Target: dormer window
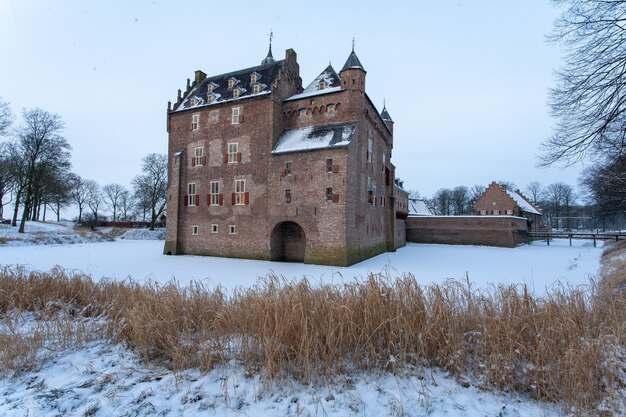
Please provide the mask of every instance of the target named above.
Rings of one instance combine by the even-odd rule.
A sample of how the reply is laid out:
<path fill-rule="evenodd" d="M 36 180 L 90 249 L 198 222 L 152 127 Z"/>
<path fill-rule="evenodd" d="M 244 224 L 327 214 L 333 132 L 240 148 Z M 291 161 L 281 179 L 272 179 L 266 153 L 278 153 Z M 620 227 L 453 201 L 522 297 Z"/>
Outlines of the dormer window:
<path fill-rule="evenodd" d="M 260 77 L 261 76 L 257 73 L 255 72 L 251 74 L 250 79 L 250 83 L 256 83 Z"/>
<path fill-rule="evenodd" d="M 261 90 L 261 86 L 258 84 L 254 84 L 252 90 L 253 94 L 258 94 Z"/>
<path fill-rule="evenodd" d="M 240 96 L 240 90 L 238 89 L 234 89 L 233 92 L 233 97 L 237 98 L 238 97 Z"/>
<path fill-rule="evenodd" d="M 196 106 L 198 104 L 198 100 L 194 98 L 191 98 L 190 101 L 190 106 Z"/>
<path fill-rule="evenodd" d="M 207 97 L 207 101 L 209 104 L 214 102 L 213 101 L 215 100 L 215 96 L 211 94 L 210 93 Z"/>
<path fill-rule="evenodd" d="M 318 90 L 322 90 L 326 88 L 326 86 L 327 86 L 325 81 L 320 81 L 318 84 Z"/>
<path fill-rule="evenodd" d="M 218 86 L 218 85 L 212 82 L 207 85 L 207 92 L 208 94 L 213 93 L 213 92 Z"/>
<path fill-rule="evenodd" d="M 230 78 L 228 81 L 228 88 L 230 89 L 234 87 L 238 81 L 234 78 Z"/>

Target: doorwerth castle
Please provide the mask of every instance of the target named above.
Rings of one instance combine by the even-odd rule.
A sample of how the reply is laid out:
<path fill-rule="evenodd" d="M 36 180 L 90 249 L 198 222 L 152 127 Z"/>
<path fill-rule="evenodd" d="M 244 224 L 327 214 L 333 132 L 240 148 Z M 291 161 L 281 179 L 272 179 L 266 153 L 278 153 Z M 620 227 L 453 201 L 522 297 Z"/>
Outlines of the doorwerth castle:
<path fill-rule="evenodd" d="M 391 163 L 393 144 L 393 122 L 385 108 L 379 113 L 365 91 L 366 72 L 353 49 L 338 75 L 330 65 L 303 90 L 296 53 L 291 49 L 286 50 L 284 60 L 274 60 L 270 47 L 268 55 L 258 66 L 210 77 L 201 71 L 196 71 L 194 81 L 188 80 L 185 93 L 179 92 L 176 104 L 168 105 L 167 128 L 169 135 L 169 183 L 165 253 L 220 256 L 337 265 L 349 265 L 405 244 L 405 224 L 407 195 L 395 182 L 395 166 Z"/>

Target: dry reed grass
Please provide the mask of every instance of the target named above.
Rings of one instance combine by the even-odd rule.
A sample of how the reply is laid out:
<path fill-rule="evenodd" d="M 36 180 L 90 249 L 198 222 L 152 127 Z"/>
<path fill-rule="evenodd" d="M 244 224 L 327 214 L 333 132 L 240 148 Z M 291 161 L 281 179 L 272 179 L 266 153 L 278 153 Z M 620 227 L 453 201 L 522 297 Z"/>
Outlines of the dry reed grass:
<path fill-rule="evenodd" d="M 99 317 L 104 324 L 99 329 L 114 340 L 126 343 L 146 360 L 157 360 L 175 370 L 196 367 L 204 370 L 233 359 L 240 361 L 251 372 L 261 372 L 268 378 L 294 377 L 304 382 L 320 382 L 325 378 L 355 370 L 376 372 L 400 370 L 407 365 L 440 367 L 457 376 L 473 378 L 477 385 L 530 394 L 534 398 L 564 403 L 569 410 L 591 410 L 611 395 L 619 384 L 626 348 L 626 301 L 619 297 L 597 303 L 596 286 L 581 288 L 558 287 L 542 298 L 533 297 L 524 286 L 499 286 L 486 290 L 473 289 L 469 282 L 450 281 L 440 285 L 421 286 L 411 274 L 394 279 L 378 275 L 342 285 L 311 285 L 307 280 L 288 281 L 272 275 L 262 279 L 254 286 L 227 294 L 220 288 L 208 289 L 197 283 L 182 287 L 177 283 L 141 285 L 135 282 L 95 282 L 88 277 L 78 275 L 70 276 L 58 268 L 46 274 L 6 269 L 0 272 L 0 318 L 6 318 L 11 311 L 33 311 L 52 316 L 62 307 L 65 317 Z M 0 360 L 5 367 L 15 367 L 19 357 L 32 362 L 32 353 L 16 344 L 12 351 L 6 348 L 7 343 L 0 337 Z M 41 344 L 26 341 L 26 346 L 34 349 Z M 78 340 L 77 331 L 64 341 Z"/>

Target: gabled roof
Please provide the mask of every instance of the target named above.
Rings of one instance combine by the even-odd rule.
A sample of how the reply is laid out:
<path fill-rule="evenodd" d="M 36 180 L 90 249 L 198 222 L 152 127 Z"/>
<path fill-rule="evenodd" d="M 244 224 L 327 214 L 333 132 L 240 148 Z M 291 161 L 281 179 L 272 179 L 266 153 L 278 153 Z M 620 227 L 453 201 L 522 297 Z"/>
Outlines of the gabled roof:
<path fill-rule="evenodd" d="M 522 211 L 527 213 L 541 215 L 542 213 L 538 211 L 536 207 L 530 202 L 520 193 L 508 190 L 505 189 L 506 193 L 510 196 L 520 209 Z"/>
<path fill-rule="evenodd" d="M 341 80 L 330 63 L 327 68 L 314 79 L 303 91 L 303 92 L 287 98 L 285 101 L 298 99 L 302 98 L 330 93 L 341 89 Z M 322 80 L 325 84 L 325 88 L 320 90 L 319 85 Z"/>
<path fill-rule="evenodd" d="M 385 121 L 389 121 L 393 122 L 393 121 L 390 116 L 385 106 L 384 106 L 382 111 L 380 115 L 384 122 Z"/>
<path fill-rule="evenodd" d="M 272 154 L 276 154 L 305 151 L 332 148 L 339 148 L 348 146 L 355 134 L 357 126 L 357 122 L 348 122 L 345 123 L 309 126 L 285 131 L 279 139 L 276 145 L 272 151 Z"/>
<path fill-rule="evenodd" d="M 409 216 L 432 216 L 433 214 L 429 208 L 425 201 L 417 199 L 409 199 Z"/>
<path fill-rule="evenodd" d="M 353 49 L 352 51 L 343 67 L 341 71 L 348 69 L 355 68 L 361 69 L 365 72 L 366 72 L 356 54 Z"/>
<path fill-rule="evenodd" d="M 200 84 L 193 87 L 189 93 L 184 96 L 180 104 L 173 110 L 178 111 L 186 110 L 195 107 L 218 104 L 226 101 L 239 100 L 253 96 L 259 96 L 271 93 L 271 86 L 275 80 L 285 60 L 281 60 L 261 65 L 206 78 Z M 207 86 L 212 83 L 214 86 L 212 94 L 215 99 L 209 104 L 207 100 Z M 250 83 L 250 76 L 254 73 L 258 73 L 258 78 L 256 83 Z M 228 79 L 234 79 L 238 81 L 233 88 L 228 88 Z M 240 88 L 240 93 L 238 97 L 233 97 L 233 89 Z M 258 93 L 253 93 L 253 85 L 257 84 L 260 88 Z M 191 99 L 195 99 L 196 103 L 193 107 L 191 104 Z"/>

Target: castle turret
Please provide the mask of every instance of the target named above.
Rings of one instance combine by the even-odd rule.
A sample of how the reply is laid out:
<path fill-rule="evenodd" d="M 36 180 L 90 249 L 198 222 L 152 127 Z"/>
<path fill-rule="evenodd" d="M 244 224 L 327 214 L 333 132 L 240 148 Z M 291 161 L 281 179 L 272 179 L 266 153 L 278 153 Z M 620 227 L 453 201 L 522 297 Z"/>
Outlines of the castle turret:
<path fill-rule="evenodd" d="M 365 91 L 365 82 L 366 72 L 356 54 L 353 48 L 349 56 L 340 73 L 341 80 L 343 89 Z"/>
<path fill-rule="evenodd" d="M 390 116 L 386 108 L 386 105 L 384 105 L 383 109 L 380 115 L 385 124 L 391 133 L 393 134 L 393 128 L 394 122 Z"/>

